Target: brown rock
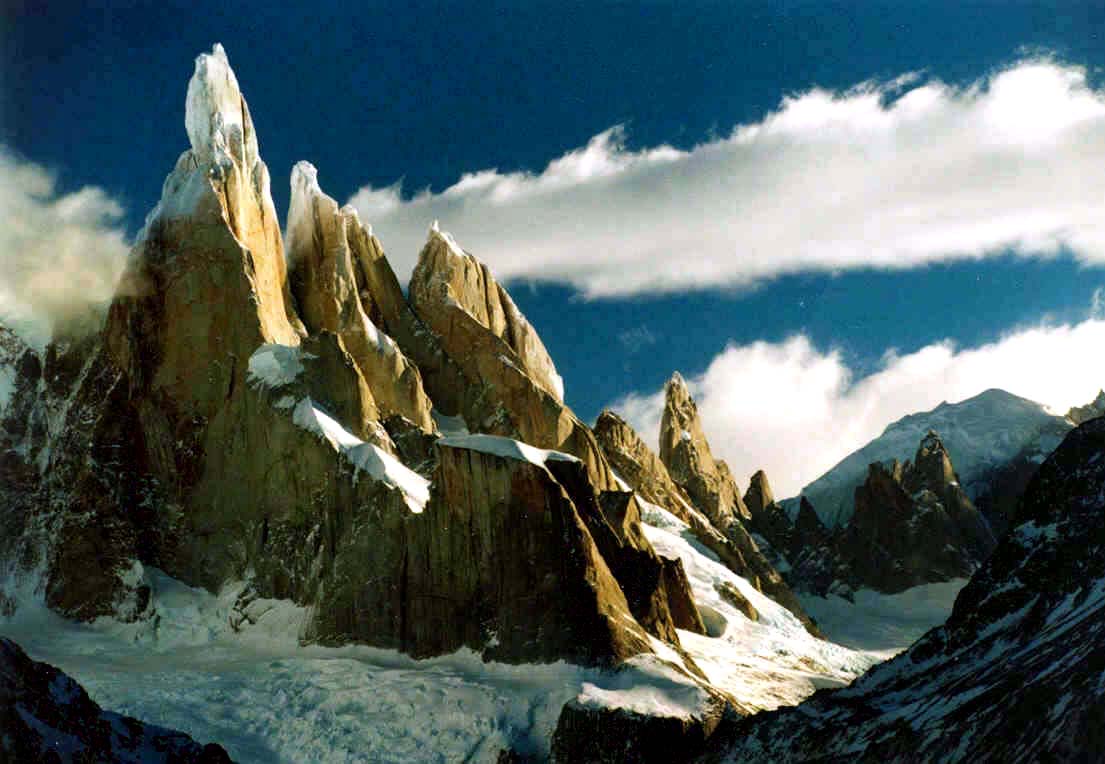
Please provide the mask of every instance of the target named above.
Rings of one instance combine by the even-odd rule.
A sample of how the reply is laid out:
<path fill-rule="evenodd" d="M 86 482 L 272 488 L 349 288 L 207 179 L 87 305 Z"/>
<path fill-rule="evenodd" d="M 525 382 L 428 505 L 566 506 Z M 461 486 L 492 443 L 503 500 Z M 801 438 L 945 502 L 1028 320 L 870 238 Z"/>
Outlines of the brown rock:
<path fill-rule="evenodd" d="M 606 458 L 616 473 L 621 477 L 643 498 L 668 510 L 686 522 L 690 522 L 690 498 L 671 478 L 664 464 L 627 423 L 612 411 L 604 410 L 599 416 L 593 429 L 596 438 Z"/>
<path fill-rule="evenodd" d="M 751 517 L 755 518 L 758 513 L 762 513 L 775 504 L 774 495 L 767 477 L 763 470 L 759 470 L 751 478 L 749 487 L 744 496 L 744 502 L 749 511 Z"/>
<path fill-rule="evenodd" d="M 714 459 L 703 431 L 696 406 L 681 375 L 676 372 L 665 386 L 665 408 L 662 416 L 659 455 L 674 481 L 684 488 L 695 506 L 718 528 L 723 532 L 736 521 L 750 516 L 737 489 L 727 465 Z"/>
<path fill-rule="evenodd" d="M 733 719 L 748 712 L 730 698 L 701 683 L 704 701 L 695 713 L 680 715 L 644 714 L 630 709 L 605 707 L 577 700 L 570 701 L 562 708 L 552 740 L 552 760 L 558 764 L 619 764 L 623 762 L 671 764 L 696 760 L 704 751 L 723 719 Z"/>
<path fill-rule="evenodd" d="M 855 490 L 855 514 L 838 544 L 858 584 L 892 593 L 920 584 L 969 576 L 988 556 L 997 543 L 986 521 L 960 487 L 949 456 L 937 434 L 930 431 L 921 441 L 914 462 L 870 465 L 866 481 Z"/>
<path fill-rule="evenodd" d="M 411 282 L 411 298 L 416 307 L 450 302 L 500 339 L 513 351 L 511 360 L 516 363 L 542 388 L 554 396 L 557 401 L 563 401 L 563 382 L 537 333 L 517 308 L 507 292 L 496 282 L 486 265 L 462 250 L 448 233 L 440 232 L 435 221 Z M 433 320 L 429 318 L 430 327 L 438 330 Z"/>
<path fill-rule="evenodd" d="M 319 189 L 315 167 L 301 161 L 292 169 L 292 192 L 287 228 L 292 289 L 309 332 L 330 331 L 338 335 L 366 381 L 382 417 L 403 416 L 428 432 L 435 429 L 430 413 L 432 404 L 423 389 L 419 370 L 403 353 L 397 344 L 367 316 L 362 306 L 356 271 L 361 258 L 352 250 L 364 244 L 367 235 L 354 209 L 347 207 L 339 210 L 336 202 Z"/>
<path fill-rule="evenodd" d="M 693 506 L 703 514 L 717 533 L 701 528 L 705 524 L 694 519 L 695 512 L 690 513 L 690 523 L 700 539 L 718 554 L 725 564 L 798 617 L 812 634 L 820 637 L 820 632 L 778 572 L 765 557 L 752 538 L 743 521 L 747 519 L 751 525 L 751 516 L 737 490 L 726 462 L 714 460 L 701 426 L 696 406 L 681 376 L 676 372 L 666 386 L 666 403 L 661 425 L 661 445 L 660 458 L 674 482 L 690 497 Z M 718 542 L 717 535 L 724 536 L 724 542 Z"/>
<path fill-rule="evenodd" d="M 410 301 L 418 317 L 433 334 L 442 351 L 460 371 L 471 390 L 462 413 L 470 430 L 516 438 L 542 448 L 573 454 L 587 465 L 592 484 L 598 491 L 619 489 L 592 433 L 562 402 L 548 357 L 534 331 L 484 265 L 456 245 L 448 235 L 432 228 L 410 282 Z"/>

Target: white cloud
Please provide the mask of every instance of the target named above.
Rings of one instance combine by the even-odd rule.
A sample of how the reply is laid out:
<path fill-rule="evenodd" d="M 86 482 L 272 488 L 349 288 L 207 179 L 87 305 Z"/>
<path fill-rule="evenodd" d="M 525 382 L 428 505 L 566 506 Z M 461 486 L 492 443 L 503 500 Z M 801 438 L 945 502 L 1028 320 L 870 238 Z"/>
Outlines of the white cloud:
<path fill-rule="evenodd" d="M 730 136 L 683 152 L 665 146 L 641 151 L 627 150 L 619 127 L 600 133 L 586 146 L 551 162 L 541 174 L 487 170 L 466 175 L 439 195 L 425 191 L 404 201 L 399 184 L 383 189 L 363 188 L 351 200 L 381 237 L 402 280 L 410 273 L 430 221 L 437 219 L 501 276 L 566 282 L 593 296 L 741 285 L 785 273 L 865 267 L 906 268 L 946 259 L 980 257 L 1009 248 L 1026 255 L 1049 255 L 1066 245 L 1087 262 L 1105 263 L 1105 174 L 1091 169 L 1105 166 L 1105 91 L 1091 89 L 1083 69 L 1036 58 L 959 89 L 910 74 L 886 83 L 864 83 L 842 93 L 817 89 L 787 98 L 759 123 L 735 127 Z"/>
<path fill-rule="evenodd" d="M 995 386 L 1044 404 L 1059 412 L 1089 402 L 1105 384 L 1105 320 L 1088 320 L 1077 325 L 1046 326 L 1019 331 L 992 344 L 960 350 L 950 341 L 932 345 L 905 356 L 888 351 L 879 371 L 857 380 L 837 351 L 822 352 L 802 335 L 777 344 L 759 342 L 742 346 L 731 345 L 713 359 L 704 373 L 688 381 L 703 418 L 704 428 L 715 455 L 728 461 L 743 490 L 754 470 L 765 468 L 778 496 L 793 495 L 852 451 L 879 435 L 887 424 L 907 414 L 933 408 L 944 400 L 958 402 Z M 612 405 L 656 448 L 663 405 L 663 391 L 648 395 L 632 394 Z"/>
<path fill-rule="evenodd" d="M 109 301 L 128 252 L 125 233 L 121 226 L 123 210 L 120 204 L 99 187 L 85 187 L 70 194 L 58 195 L 53 175 L 40 165 L 18 158 L 0 145 L 0 316 L 0 320 L 23 334 L 35 345 L 45 344 L 55 321 L 82 317 L 89 307 Z"/>

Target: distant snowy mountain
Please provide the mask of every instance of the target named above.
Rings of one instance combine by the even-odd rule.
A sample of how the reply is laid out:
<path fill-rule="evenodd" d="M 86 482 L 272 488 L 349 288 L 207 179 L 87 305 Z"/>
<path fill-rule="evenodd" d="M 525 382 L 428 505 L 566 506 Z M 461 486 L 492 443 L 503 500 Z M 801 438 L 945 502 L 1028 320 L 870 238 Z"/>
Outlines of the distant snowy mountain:
<path fill-rule="evenodd" d="M 845 525 L 853 514 L 855 488 L 864 482 L 870 463 L 911 459 L 919 441 L 930 429 L 939 433 L 953 461 L 966 493 L 975 501 L 991 489 L 987 477 L 1017 458 L 1036 463 L 1042 462 L 1074 426 L 1066 418 L 1049 413 L 1043 405 L 998 389 L 991 389 L 959 403 L 943 403 L 930 411 L 911 414 L 889 425 L 880 436 L 848 456 L 801 491 L 809 500 L 824 523 L 830 528 Z M 798 500 L 784 502 L 793 517 L 798 510 Z"/>

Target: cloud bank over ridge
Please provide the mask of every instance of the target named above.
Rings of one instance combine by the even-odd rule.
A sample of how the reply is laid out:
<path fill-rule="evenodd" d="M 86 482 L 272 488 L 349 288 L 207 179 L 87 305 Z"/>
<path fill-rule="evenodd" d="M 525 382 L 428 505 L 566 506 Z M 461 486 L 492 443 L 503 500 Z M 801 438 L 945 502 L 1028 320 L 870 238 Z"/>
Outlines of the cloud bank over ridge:
<path fill-rule="evenodd" d="M 40 347 L 48 341 L 54 322 L 83 319 L 88 308 L 109 302 L 128 253 L 122 205 L 101 188 L 89 186 L 68 194 L 58 194 L 54 176 L 43 166 L 20 158 L 0 145 L 0 320 Z"/>
<path fill-rule="evenodd" d="M 1060 415 L 1072 406 L 1088 403 L 1105 383 L 1105 320 L 1090 318 L 1080 323 L 1022 329 L 988 345 L 961 349 L 950 341 L 933 344 L 903 356 L 888 350 L 878 371 L 857 379 L 838 351 L 818 349 L 802 334 L 780 343 L 757 342 L 742 346 L 730 345 L 714 357 L 704 372 L 686 381 L 697 402 L 714 453 L 728 462 L 743 491 L 755 469 L 765 469 L 779 497 L 791 496 L 837 463 L 840 459 L 880 434 L 887 424 L 909 413 L 931 409 L 944 401 L 958 402 L 995 386 L 1044 404 Z M 663 405 L 663 390 L 648 393 L 632 393 L 610 405 L 639 431 L 646 442 L 656 448 Z"/>
<path fill-rule="evenodd" d="M 361 188 L 350 200 L 381 237 L 402 280 L 410 273 L 430 221 L 436 219 L 504 278 L 546 280 L 570 284 L 589 296 L 617 296 L 716 287 L 740 287 L 787 273 L 864 268 L 900 269 L 1012 250 L 1027 256 L 1049 256 L 1067 247 L 1086 263 L 1105 264 L 1105 174 L 1085 169 L 1105 166 L 1105 90 L 1094 89 L 1082 68 L 1039 58 L 1024 61 L 960 88 L 911 74 L 886 82 L 866 82 L 840 93 L 817 89 L 787 97 L 758 123 L 736 126 L 729 136 L 682 151 L 666 146 L 640 150 L 627 149 L 624 130 L 616 126 L 595 136 L 588 144 L 551 162 L 540 174 L 486 170 L 466 174 L 444 191 L 403 198 L 400 185 Z"/>

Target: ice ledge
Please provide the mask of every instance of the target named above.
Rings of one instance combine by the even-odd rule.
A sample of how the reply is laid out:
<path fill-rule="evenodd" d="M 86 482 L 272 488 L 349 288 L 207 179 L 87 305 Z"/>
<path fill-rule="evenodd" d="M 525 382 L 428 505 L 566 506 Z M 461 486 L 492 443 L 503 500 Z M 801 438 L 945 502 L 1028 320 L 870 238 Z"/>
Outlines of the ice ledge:
<path fill-rule="evenodd" d="M 452 448 L 465 449 L 531 463 L 543 467 L 548 460 L 578 462 L 576 457 L 559 451 L 543 449 L 506 437 L 483 434 L 457 435 L 444 437 L 437 441 L 439 445 Z"/>

